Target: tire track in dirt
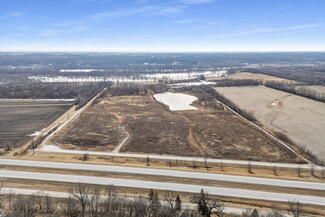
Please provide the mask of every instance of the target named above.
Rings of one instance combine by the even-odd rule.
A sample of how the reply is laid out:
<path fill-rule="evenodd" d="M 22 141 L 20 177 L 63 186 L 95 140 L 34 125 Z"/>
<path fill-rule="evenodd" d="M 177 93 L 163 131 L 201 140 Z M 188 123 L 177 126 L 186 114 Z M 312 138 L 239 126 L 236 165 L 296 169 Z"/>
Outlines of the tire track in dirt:
<path fill-rule="evenodd" d="M 193 135 L 192 122 L 191 120 L 186 117 L 182 115 L 177 115 L 179 116 L 185 120 L 188 124 L 189 126 L 189 130 L 187 138 L 188 142 L 203 156 L 206 154 L 205 151 L 202 146 L 195 138 Z"/>

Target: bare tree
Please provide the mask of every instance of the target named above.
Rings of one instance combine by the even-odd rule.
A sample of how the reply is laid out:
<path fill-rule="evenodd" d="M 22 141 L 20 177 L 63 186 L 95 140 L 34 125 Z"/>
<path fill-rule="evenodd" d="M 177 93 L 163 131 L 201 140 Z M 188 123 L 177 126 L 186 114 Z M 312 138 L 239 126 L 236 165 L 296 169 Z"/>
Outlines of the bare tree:
<path fill-rule="evenodd" d="M 45 195 L 44 199 L 45 205 L 45 213 L 48 214 L 53 214 L 55 209 L 55 208 L 53 204 L 53 200 L 49 195 Z"/>
<path fill-rule="evenodd" d="M 20 195 L 17 199 L 13 204 L 13 213 L 15 216 L 19 216 L 21 215 L 25 217 L 32 217 L 37 213 L 37 209 L 35 205 L 34 197 L 32 196 L 24 197 Z"/>
<path fill-rule="evenodd" d="M 204 161 L 204 165 L 206 169 L 210 168 L 210 165 L 208 163 L 208 154 L 206 150 L 205 152 Z"/>
<path fill-rule="evenodd" d="M 192 166 L 193 168 L 197 168 L 198 166 L 197 162 L 194 160 L 192 162 Z"/>
<path fill-rule="evenodd" d="M 89 216 L 96 217 L 98 217 L 100 214 L 101 213 L 100 204 L 102 189 L 102 187 L 97 185 L 91 188 L 91 194 L 89 200 Z"/>
<path fill-rule="evenodd" d="M 44 192 L 40 191 L 36 192 L 33 196 L 34 196 L 34 199 L 39 208 L 40 212 L 42 209 L 42 205 L 43 199 L 45 196 Z"/>
<path fill-rule="evenodd" d="M 298 217 L 302 216 L 303 212 L 303 204 L 302 204 L 298 201 L 289 201 L 288 204 L 289 205 L 289 209 L 291 213 L 293 216 L 294 217 Z"/>
<path fill-rule="evenodd" d="M 277 173 L 277 167 L 275 165 L 273 168 L 273 172 L 274 176 L 275 176 L 279 175 Z"/>
<path fill-rule="evenodd" d="M 11 190 L 10 189 L 6 196 L 8 203 L 8 210 L 11 210 L 12 207 L 11 207 L 13 200 L 15 196 L 14 192 Z"/>
<path fill-rule="evenodd" d="M 69 191 L 70 195 L 71 193 L 72 198 L 75 198 L 79 203 L 81 207 L 81 213 L 82 217 L 85 217 L 85 213 L 87 204 L 89 199 L 90 190 L 90 186 L 86 184 L 82 183 L 78 183 L 77 185 L 72 186 L 72 187 Z"/>
<path fill-rule="evenodd" d="M 148 217 L 154 217 L 158 216 L 159 210 L 160 212 L 161 204 L 159 200 L 158 192 L 156 190 L 155 192 L 151 189 L 148 195 L 148 199 L 149 205 L 148 209 L 149 209 Z"/>
<path fill-rule="evenodd" d="M 78 201 L 75 199 L 71 197 L 68 198 L 62 201 L 62 207 L 63 205 L 62 211 L 63 215 L 69 217 L 79 217 L 80 211 L 80 210 L 78 206 Z"/>
<path fill-rule="evenodd" d="M 301 177 L 301 169 L 300 165 L 297 169 L 298 178 L 299 177 Z"/>
<path fill-rule="evenodd" d="M 112 209 L 113 203 L 114 205 L 116 198 L 117 200 L 117 193 L 116 188 L 112 185 L 107 185 L 104 189 L 104 205 L 105 213 L 110 213 Z"/>
<path fill-rule="evenodd" d="M 252 170 L 252 166 L 250 161 L 249 161 L 247 166 L 248 172 L 248 173 L 252 174 L 253 173 Z"/>
<path fill-rule="evenodd" d="M 279 208 L 276 206 L 274 206 L 272 210 L 272 214 L 271 212 L 267 217 L 284 217 L 284 215 L 283 214 L 279 212 Z"/>
<path fill-rule="evenodd" d="M 82 157 L 82 161 L 87 161 L 89 157 L 88 153 L 84 153 Z"/>
<path fill-rule="evenodd" d="M 147 200 L 144 198 L 140 196 L 139 198 L 134 201 L 134 216 L 137 217 L 145 217 L 147 213 Z"/>
<path fill-rule="evenodd" d="M 179 195 L 177 195 L 172 191 L 167 190 L 164 195 L 164 199 L 166 202 L 168 206 L 168 210 L 170 210 L 170 215 L 176 216 L 179 212 L 181 209 L 182 203 L 180 198 Z M 166 209 L 164 209 L 164 212 L 166 212 Z"/>
<path fill-rule="evenodd" d="M 146 161 L 146 165 L 149 166 L 150 166 L 150 160 L 149 156 L 147 156 Z"/>
<path fill-rule="evenodd" d="M 314 166 L 315 165 L 311 164 L 310 172 L 311 176 L 315 176 L 315 172 L 314 174 L 315 171 Z"/>

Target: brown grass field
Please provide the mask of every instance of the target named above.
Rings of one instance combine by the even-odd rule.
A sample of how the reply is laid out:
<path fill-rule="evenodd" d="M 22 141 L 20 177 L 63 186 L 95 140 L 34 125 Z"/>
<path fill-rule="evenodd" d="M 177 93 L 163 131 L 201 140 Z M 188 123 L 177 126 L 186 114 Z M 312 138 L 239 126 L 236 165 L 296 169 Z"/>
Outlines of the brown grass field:
<path fill-rule="evenodd" d="M 51 101 L 43 100 L 39 101 L 35 100 L 10 100 L 1 99 L 0 102 L 0 148 L 7 148 L 7 146 L 14 147 L 20 147 L 24 145 L 27 141 L 33 138 L 27 135 L 35 132 L 41 130 L 49 125 L 66 111 L 72 106 L 71 102 L 57 101 Z"/>
<path fill-rule="evenodd" d="M 129 136 L 120 151 L 125 152 L 166 154 L 184 156 L 205 156 L 217 158 L 232 159 L 278 162 L 297 162 L 297 157 L 285 148 L 266 136 L 247 122 L 228 110 L 224 109 L 222 105 L 215 101 L 213 107 L 195 103 L 199 110 L 173 112 L 163 105 L 155 101 L 150 94 L 142 96 L 106 96 L 99 99 L 92 105 L 75 121 L 71 123 L 51 141 L 66 148 L 72 148 L 105 151 L 110 151 L 117 147 L 126 136 L 127 131 Z"/>
<path fill-rule="evenodd" d="M 224 87 L 216 88 L 216 90 L 223 94 L 242 108 L 248 111 L 252 111 L 260 123 L 275 132 L 279 132 L 289 137 L 296 145 L 305 147 L 310 150 L 321 159 L 325 160 L 325 144 L 324 146 L 325 136 L 324 132 L 325 124 L 325 104 L 323 103 L 314 101 L 309 99 L 284 92 L 268 88 L 261 86 L 256 87 Z"/>

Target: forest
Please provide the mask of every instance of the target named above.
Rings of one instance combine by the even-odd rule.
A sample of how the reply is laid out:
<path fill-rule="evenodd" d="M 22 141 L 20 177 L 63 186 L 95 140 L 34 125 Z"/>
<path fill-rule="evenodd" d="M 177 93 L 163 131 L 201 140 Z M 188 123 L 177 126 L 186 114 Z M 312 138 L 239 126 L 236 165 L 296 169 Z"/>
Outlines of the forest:
<path fill-rule="evenodd" d="M 82 105 L 91 98 L 97 93 L 105 87 L 111 85 L 111 83 L 104 82 L 96 83 L 41 83 L 19 84 L 12 84 L 0 85 L 0 98 L 9 99 L 75 99 L 77 104 Z"/>

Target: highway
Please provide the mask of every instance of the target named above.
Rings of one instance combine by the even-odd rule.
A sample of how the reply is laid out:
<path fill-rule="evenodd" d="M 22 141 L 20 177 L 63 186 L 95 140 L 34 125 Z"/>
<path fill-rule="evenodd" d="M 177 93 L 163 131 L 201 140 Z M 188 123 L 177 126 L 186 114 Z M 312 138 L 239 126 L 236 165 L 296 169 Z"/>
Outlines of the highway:
<path fill-rule="evenodd" d="M 49 162 L 43 161 L 14 160 L 8 159 L 0 159 L 0 165 L 7 166 L 21 166 L 30 168 L 33 167 L 56 169 L 81 170 L 86 171 L 109 172 L 128 174 L 150 175 L 157 176 L 161 176 L 183 178 L 210 180 L 231 182 L 248 184 L 257 185 L 262 185 L 282 187 L 291 188 L 298 188 L 318 190 L 325 190 L 325 183 L 315 182 L 294 181 L 278 179 L 262 178 L 242 176 L 217 174 L 201 172 L 194 172 L 174 170 L 162 169 L 156 169 L 136 167 L 111 166 L 107 165 L 82 164 L 76 163 Z"/>
<path fill-rule="evenodd" d="M 325 197 L 312 196 L 267 192 L 250 190 L 227 188 L 215 186 L 217 187 L 174 183 L 160 182 L 137 180 L 110 178 L 98 177 L 90 176 L 68 175 L 46 173 L 28 172 L 0 170 L 0 177 L 5 178 L 9 178 L 31 180 L 50 181 L 72 183 L 80 183 L 104 185 L 113 185 L 119 187 L 127 187 L 145 189 L 168 190 L 180 192 L 195 193 L 199 193 L 202 188 L 211 195 L 214 195 L 247 199 L 274 201 L 283 202 L 294 201 L 298 201 L 305 204 L 325 206 Z"/>

